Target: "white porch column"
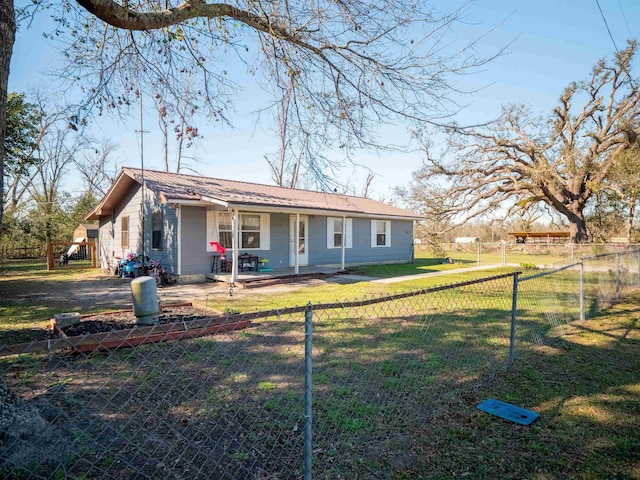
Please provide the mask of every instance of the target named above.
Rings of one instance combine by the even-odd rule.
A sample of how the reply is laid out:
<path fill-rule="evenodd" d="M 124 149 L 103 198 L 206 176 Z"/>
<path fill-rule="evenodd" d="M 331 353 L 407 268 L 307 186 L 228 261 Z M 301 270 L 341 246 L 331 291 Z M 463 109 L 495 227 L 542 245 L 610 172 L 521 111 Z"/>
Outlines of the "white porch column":
<path fill-rule="evenodd" d="M 239 237 L 238 239 L 239 231 L 239 214 L 237 209 L 234 209 L 231 214 L 232 226 L 232 261 L 231 282 L 232 284 L 236 282 L 238 278 L 238 246 Z"/>
<path fill-rule="evenodd" d="M 342 235 L 341 256 L 341 270 L 345 270 L 345 263 L 346 241 L 346 216 L 343 215 L 342 220 Z"/>
<path fill-rule="evenodd" d="M 299 234 L 300 218 L 300 214 L 296 213 L 295 229 L 294 240 L 294 247 L 295 251 L 294 260 L 294 272 L 296 275 L 299 274 Z"/>
<path fill-rule="evenodd" d="M 178 276 L 182 274 L 182 205 L 178 205 L 177 210 L 177 240 L 178 238 L 177 247 L 177 269 L 176 273 Z"/>

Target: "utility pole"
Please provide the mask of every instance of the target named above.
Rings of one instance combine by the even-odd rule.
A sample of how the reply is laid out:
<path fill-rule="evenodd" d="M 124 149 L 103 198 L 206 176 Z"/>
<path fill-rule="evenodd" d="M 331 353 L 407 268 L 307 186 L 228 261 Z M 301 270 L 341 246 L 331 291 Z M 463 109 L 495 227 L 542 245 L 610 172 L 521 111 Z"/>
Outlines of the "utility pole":
<path fill-rule="evenodd" d="M 144 176 L 144 134 L 150 132 L 143 129 L 143 102 L 142 93 L 140 90 L 140 129 L 135 132 L 140 134 L 140 152 L 141 174 L 141 188 L 142 210 L 141 228 L 142 240 L 142 249 L 141 253 L 142 257 L 142 275 L 145 275 L 145 235 L 146 207 L 144 183 L 145 183 Z"/>

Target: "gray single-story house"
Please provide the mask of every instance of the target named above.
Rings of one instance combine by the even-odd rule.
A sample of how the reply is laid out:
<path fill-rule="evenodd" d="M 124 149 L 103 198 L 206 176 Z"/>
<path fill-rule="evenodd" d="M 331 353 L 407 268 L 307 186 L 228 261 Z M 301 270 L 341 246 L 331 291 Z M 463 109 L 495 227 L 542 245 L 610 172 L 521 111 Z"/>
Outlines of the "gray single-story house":
<path fill-rule="evenodd" d="M 300 266 L 325 266 L 343 269 L 351 265 L 406 262 L 412 258 L 415 221 L 422 218 L 411 212 L 370 199 L 334 193 L 317 192 L 205 177 L 129 168 L 124 168 L 100 203 L 85 218 L 99 221 L 99 260 L 102 265 L 131 253 L 141 253 L 144 244 L 144 255 L 159 261 L 182 282 L 204 281 L 212 271 L 213 257 L 218 254 L 216 242 L 224 247 L 232 282 L 238 277 L 238 255 L 247 254 L 268 260 L 268 266 L 275 269 L 290 268 L 297 274 Z"/>

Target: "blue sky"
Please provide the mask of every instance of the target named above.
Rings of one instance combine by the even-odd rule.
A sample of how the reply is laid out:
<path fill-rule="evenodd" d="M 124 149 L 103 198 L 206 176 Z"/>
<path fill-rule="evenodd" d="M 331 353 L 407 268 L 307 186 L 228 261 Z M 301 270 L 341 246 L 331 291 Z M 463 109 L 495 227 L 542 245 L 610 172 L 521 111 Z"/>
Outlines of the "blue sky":
<path fill-rule="evenodd" d="M 457 117 L 462 124 L 496 118 L 503 103 L 527 103 L 536 112 L 542 114 L 549 112 L 565 86 L 572 81 L 585 79 L 596 60 L 614 53 L 614 40 L 619 49 L 625 48 L 627 38 L 637 37 L 640 30 L 640 2 L 636 0 L 599 0 L 613 39 L 608 32 L 595 0 L 547 0 L 525 1 L 478 0 L 468 13 L 466 25 L 456 30 L 461 42 L 494 29 L 482 39 L 478 47 L 480 54 L 489 54 L 512 42 L 505 55 L 488 64 L 483 70 L 462 79 L 459 86 L 471 90 L 480 89 L 476 94 L 458 99 L 467 106 Z M 263 156 L 277 150 L 273 134 L 260 126 L 256 127 L 251 112 L 261 94 L 254 83 L 246 83 L 232 119 L 235 129 L 221 129 L 217 126 L 199 125 L 204 137 L 197 150 L 188 151 L 185 155 L 197 157 L 199 173 L 209 176 L 271 184 L 269 168 Z M 19 31 L 14 48 L 9 81 L 9 91 L 27 91 L 48 81 L 46 73 L 55 56 L 41 35 L 46 26 L 46 17 L 37 18 L 30 29 L 23 28 Z M 388 199 L 393 186 L 405 186 L 422 161 L 419 154 L 377 156 L 365 153 L 357 157 L 358 162 L 370 166 L 377 175 L 372 185 L 375 198 Z M 134 131 L 140 127 L 137 115 L 123 123 L 103 118 L 89 130 L 99 138 L 110 138 L 121 147 L 117 154 L 119 166 L 140 166 L 139 138 Z M 154 115 L 150 115 L 143 127 L 151 133 L 145 137 L 145 168 L 162 169 L 162 142 Z M 356 191 L 360 191 L 365 174 L 353 172 L 347 167 L 340 176 L 350 177 Z M 387 129 L 380 134 L 391 137 L 404 127 L 399 124 L 398 129 Z M 78 190 L 73 183 L 69 187 L 70 191 Z"/>

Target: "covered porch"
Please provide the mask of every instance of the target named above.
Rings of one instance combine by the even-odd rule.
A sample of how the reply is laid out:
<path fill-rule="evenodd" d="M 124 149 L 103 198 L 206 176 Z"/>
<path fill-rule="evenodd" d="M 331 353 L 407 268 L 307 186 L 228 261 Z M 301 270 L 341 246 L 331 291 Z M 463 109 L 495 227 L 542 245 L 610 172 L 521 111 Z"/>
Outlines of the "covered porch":
<path fill-rule="evenodd" d="M 343 271 L 340 267 L 299 266 L 296 271 L 296 267 L 276 268 L 266 272 L 258 271 L 250 271 L 238 272 L 235 281 L 233 279 L 233 272 L 228 272 L 208 273 L 206 276 L 208 281 L 223 282 L 229 284 L 238 284 L 246 286 L 253 284 L 278 283 L 286 283 L 292 281 L 301 281 L 306 279 L 321 278 L 329 278 Z"/>
<path fill-rule="evenodd" d="M 346 252 L 347 244 L 341 240 L 347 237 L 347 227 L 351 225 L 345 214 L 335 217 L 341 219 L 341 231 L 334 231 L 331 238 L 338 235 L 342 244 L 336 249 L 339 253 L 325 263 L 332 263 L 331 267 L 309 265 L 309 253 L 310 247 L 309 230 L 310 220 L 316 215 L 324 220 L 328 212 L 313 210 L 303 212 L 299 209 L 283 207 L 262 208 L 247 206 L 241 209 L 207 204 L 207 253 L 212 253 L 210 273 L 206 274 L 207 279 L 232 284 L 240 284 L 272 279 L 295 276 L 299 278 L 329 276 L 345 268 Z M 316 252 L 325 248 L 316 246 Z M 279 240 L 272 243 L 271 236 Z"/>

